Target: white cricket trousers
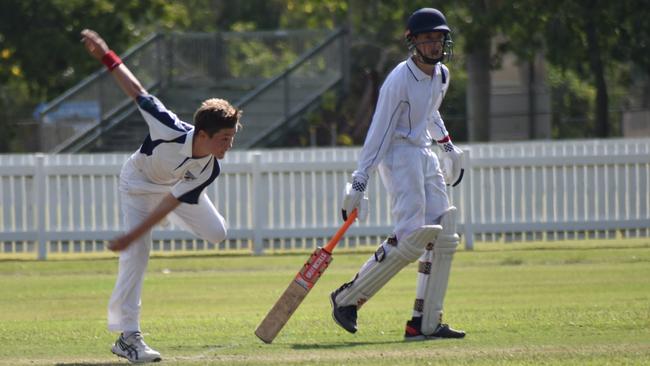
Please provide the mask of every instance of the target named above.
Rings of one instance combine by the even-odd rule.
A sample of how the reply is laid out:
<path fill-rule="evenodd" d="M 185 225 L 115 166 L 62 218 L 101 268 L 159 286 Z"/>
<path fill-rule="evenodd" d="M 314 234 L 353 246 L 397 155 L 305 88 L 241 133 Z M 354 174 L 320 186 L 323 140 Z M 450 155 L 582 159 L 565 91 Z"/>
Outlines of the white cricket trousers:
<path fill-rule="evenodd" d="M 120 253 L 118 274 L 115 286 L 108 307 L 108 330 L 121 332 L 140 331 L 140 318 L 142 286 L 152 244 L 151 230 L 134 242 L 125 250 Z M 215 243 L 219 242 L 225 239 L 227 232 L 226 222 L 222 216 L 216 209 L 205 193 L 200 196 L 199 204 L 189 204 L 183 203 L 167 216 L 169 220 L 202 239 Z M 127 231 L 138 225 L 160 202 L 167 193 L 135 194 L 121 192 L 121 203 L 125 226 Z"/>
<path fill-rule="evenodd" d="M 394 233 L 399 240 L 406 237 L 415 230 L 424 225 L 439 224 L 442 215 L 447 211 L 449 204 L 444 178 L 440 169 L 438 158 L 429 147 L 418 147 L 407 142 L 394 141 L 378 168 L 383 183 L 391 199 L 393 220 L 395 224 Z"/>
<path fill-rule="evenodd" d="M 444 180 L 437 157 L 429 147 L 418 147 L 407 142 L 398 140 L 390 147 L 378 168 L 383 183 L 391 199 L 392 217 L 395 224 L 394 233 L 397 238 L 398 242 L 422 226 L 439 224 L 442 216 L 449 207 L 449 203 Z M 356 278 L 363 278 L 379 261 L 374 253 L 367 260 L 360 269 Z M 388 256 L 393 247 L 386 240 L 381 244 L 384 253 Z M 424 260 L 426 253 L 423 247 L 420 261 Z M 342 305 L 354 304 L 359 299 L 354 299 L 351 303 Z"/>

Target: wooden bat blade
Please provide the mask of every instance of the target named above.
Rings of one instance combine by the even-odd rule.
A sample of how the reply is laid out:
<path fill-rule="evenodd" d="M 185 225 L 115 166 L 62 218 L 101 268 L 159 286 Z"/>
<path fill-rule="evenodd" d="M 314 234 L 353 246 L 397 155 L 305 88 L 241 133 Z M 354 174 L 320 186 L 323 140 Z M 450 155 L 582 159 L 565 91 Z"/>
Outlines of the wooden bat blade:
<path fill-rule="evenodd" d="M 291 282 L 288 287 L 269 312 L 260 324 L 255 331 L 256 336 L 266 343 L 271 343 L 293 314 L 329 265 L 332 259 L 331 253 L 343 235 L 356 218 L 358 210 L 354 210 L 342 226 L 324 248 L 317 248 L 311 255 L 309 259 Z"/>
<path fill-rule="evenodd" d="M 331 254 L 324 249 L 319 247 L 311 255 L 309 259 L 295 277 L 256 330 L 255 333 L 260 339 L 266 343 L 271 343 L 290 318 L 314 285 L 328 266 L 332 259 Z"/>
<path fill-rule="evenodd" d="M 271 343 L 290 318 L 309 292 L 309 290 L 300 285 L 296 281 L 292 281 L 288 287 L 255 331 L 256 336 L 266 343 Z"/>

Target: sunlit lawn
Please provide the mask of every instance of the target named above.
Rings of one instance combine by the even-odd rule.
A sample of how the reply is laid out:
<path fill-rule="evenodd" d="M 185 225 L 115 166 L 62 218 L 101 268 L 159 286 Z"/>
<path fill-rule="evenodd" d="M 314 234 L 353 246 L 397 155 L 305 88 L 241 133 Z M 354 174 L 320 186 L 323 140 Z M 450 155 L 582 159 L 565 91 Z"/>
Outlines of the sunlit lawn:
<path fill-rule="evenodd" d="M 256 257 L 220 255 L 152 258 L 145 283 L 142 322 L 146 340 L 163 354 L 164 364 L 283 365 L 292 364 L 353 365 L 483 365 L 506 364 L 531 365 L 589 365 L 650 364 L 650 240 L 636 240 L 521 244 L 478 244 L 474 252 L 459 251 L 455 256 L 446 304 L 445 321 L 468 332 L 466 339 L 407 343 L 402 340 L 404 323 L 410 316 L 414 293 L 416 266 L 411 264 L 359 311 L 359 332 L 351 336 L 331 321 L 328 293 L 352 276 L 370 253 L 335 252 L 332 265 L 272 345 L 265 345 L 252 332 L 307 257 L 308 253 Z M 105 329 L 106 304 L 114 282 L 117 265 L 116 258 L 38 261 L 0 260 L 0 364 L 126 364 L 110 353 L 109 348 L 115 337 Z"/>

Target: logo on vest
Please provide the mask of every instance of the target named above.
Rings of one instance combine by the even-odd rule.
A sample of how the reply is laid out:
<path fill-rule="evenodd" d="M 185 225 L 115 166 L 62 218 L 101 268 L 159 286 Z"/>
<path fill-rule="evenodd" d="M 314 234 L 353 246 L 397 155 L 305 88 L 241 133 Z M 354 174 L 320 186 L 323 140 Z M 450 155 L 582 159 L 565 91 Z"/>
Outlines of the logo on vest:
<path fill-rule="evenodd" d="M 186 171 L 183 177 L 183 180 L 188 181 L 197 179 L 196 178 L 189 170 L 187 171 Z"/>

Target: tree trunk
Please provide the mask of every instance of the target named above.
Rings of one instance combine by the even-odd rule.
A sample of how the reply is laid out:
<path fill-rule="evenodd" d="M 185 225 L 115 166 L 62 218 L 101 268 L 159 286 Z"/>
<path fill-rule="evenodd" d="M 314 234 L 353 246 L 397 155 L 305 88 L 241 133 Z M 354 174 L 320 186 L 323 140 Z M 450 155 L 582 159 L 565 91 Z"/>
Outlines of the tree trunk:
<path fill-rule="evenodd" d="M 536 95 L 535 90 L 536 86 L 535 69 L 535 57 L 533 56 L 527 61 L 528 71 L 528 125 L 529 131 L 528 136 L 530 140 L 538 138 L 537 129 L 536 116 L 537 112 L 536 103 Z"/>
<path fill-rule="evenodd" d="M 468 140 L 472 142 L 477 141 L 489 141 L 491 128 L 490 123 L 490 118 L 491 110 L 490 105 L 491 87 L 490 64 L 491 59 L 490 38 L 487 36 L 480 39 L 474 39 L 475 44 L 473 48 L 467 55 L 467 71 L 468 75 L 467 92 L 467 120 Z"/>
<path fill-rule="evenodd" d="M 595 135 L 602 138 L 610 136 L 608 109 L 608 95 L 606 82 L 604 72 L 603 62 L 601 56 L 604 52 L 599 46 L 599 40 L 597 30 L 595 24 L 595 20 L 594 7 L 588 7 L 585 12 L 586 16 L 585 28 L 589 58 L 590 67 L 595 79 L 596 94 L 595 113 Z"/>

